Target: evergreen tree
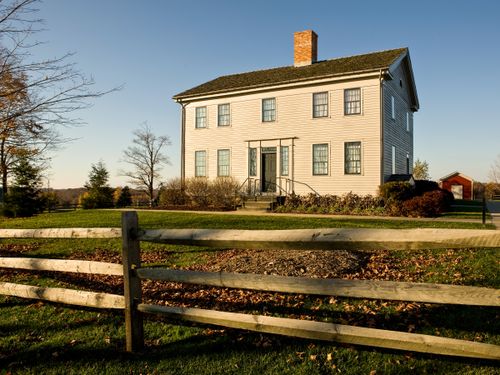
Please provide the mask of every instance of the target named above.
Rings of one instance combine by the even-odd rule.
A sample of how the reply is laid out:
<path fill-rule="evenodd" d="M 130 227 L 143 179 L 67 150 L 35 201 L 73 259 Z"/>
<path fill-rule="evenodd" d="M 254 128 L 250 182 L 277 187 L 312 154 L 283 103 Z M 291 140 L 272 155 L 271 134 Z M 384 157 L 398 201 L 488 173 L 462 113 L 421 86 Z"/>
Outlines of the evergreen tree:
<path fill-rule="evenodd" d="M 27 158 L 20 158 L 12 170 L 14 178 L 13 183 L 5 197 L 3 212 L 5 216 L 12 217 L 28 217 L 43 211 L 43 200 L 41 196 L 41 188 L 42 184 L 41 173 L 41 169 L 31 164 Z"/>
<path fill-rule="evenodd" d="M 81 204 L 84 209 L 101 208 L 108 208 L 113 207 L 113 189 L 108 184 L 109 174 L 103 162 L 101 160 L 96 164 L 92 164 L 89 174 L 89 181 L 84 184 L 87 191 L 81 199 Z"/>
<path fill-rule="evenodd" d="M 125 185 L 121 190 L 117 200 L 116 201 L 116 207 L 127 207 L 132 205 L 132 198 L 129 187 Z"/>

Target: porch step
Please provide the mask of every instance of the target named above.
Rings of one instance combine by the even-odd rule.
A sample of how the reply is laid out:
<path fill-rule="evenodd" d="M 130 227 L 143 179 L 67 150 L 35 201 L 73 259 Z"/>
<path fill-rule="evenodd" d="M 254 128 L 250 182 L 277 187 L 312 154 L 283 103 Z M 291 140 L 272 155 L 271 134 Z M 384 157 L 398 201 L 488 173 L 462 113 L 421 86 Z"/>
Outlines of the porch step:
<path fill-rule="evenodd" d="M 266 212 L 271 211 L 272 207 L 272 206 L 274 202 L 270 200 L 249 200 L 245 202 L 243 206 L 238 209 L 238 210 L 245 211 L 251 211 Z"/>

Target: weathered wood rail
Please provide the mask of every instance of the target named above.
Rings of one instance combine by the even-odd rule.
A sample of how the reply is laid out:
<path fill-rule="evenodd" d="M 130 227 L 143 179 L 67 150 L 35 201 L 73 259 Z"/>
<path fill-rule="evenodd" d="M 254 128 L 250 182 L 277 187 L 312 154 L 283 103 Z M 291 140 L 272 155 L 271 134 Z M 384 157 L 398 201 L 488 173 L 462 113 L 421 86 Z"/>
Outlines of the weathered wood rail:
<path fill-rule="evenodd" d="M 456 247 L 500 247 L 500 235 L 499 231 L 414 229 L 408 230 L 333 229 L 257 231 L 194 229 L 166 230 L 140 230 L 136 212 L 124 212 L 122 216 L 122 228 L 101 228 L 0 230 L 0 238 L 122 238 L 123 264 L 73 260 L 26 258 L 0 258 L 0 267 L 38 271 L 72 272 L 124 276 L 124 296 L 57 288 L 48 288 L 0 282 L 0 294 L 90 307 L 123 309 L 125 313 L 126 347 L 128 351 L 142 350 L 144 343 L 143 314 L 161 314 L 175 319 L 276 334 L 312 339 L 438 354 L 500 360 L 500 346 L 433 336 L 310 321 L 191 308 L 171 307 L 142 304 L 141 282 L 146 279 L 265 291 L 434 303 L 482 306 L 500 306 L 500 290 L 489 288 L 436 284 L 364 280 L 316 279 L 248 274 L 199 272 L 145 267 L 141 266 L 140 241 L 225 247 L 311 249 L 343 249 L 347 248 L 366 249 L 406 249 Z"/>

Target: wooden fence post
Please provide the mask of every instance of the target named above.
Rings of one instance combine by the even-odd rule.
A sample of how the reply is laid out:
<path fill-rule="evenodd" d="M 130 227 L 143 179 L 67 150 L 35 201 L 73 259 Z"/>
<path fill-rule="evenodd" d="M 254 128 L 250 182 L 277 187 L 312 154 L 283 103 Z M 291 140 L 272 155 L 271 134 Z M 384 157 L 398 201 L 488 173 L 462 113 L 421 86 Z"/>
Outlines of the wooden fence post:
<path fill-rule="evenodd" d="M 122 212 L 122 254 L 124 287 L 125 307 L 126 348 L 129 353 L 143 349 L 144 344 L 143 321 L 142 313 L 137 310 L 137 307 L 142 301 L 141 281 L 137 276 L 135 269 L 141 267 L 140 254 L 140 244 L 137 238 L 138 228 L 138 217 L 135 211 Z"/>

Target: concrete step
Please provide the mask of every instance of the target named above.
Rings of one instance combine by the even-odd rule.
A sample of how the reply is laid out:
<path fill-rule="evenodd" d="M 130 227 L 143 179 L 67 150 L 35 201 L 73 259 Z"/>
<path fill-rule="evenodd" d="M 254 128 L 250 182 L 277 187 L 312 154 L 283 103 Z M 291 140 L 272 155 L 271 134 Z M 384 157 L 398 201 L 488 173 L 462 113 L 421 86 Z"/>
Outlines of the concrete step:
<path fill-rule="evenodd" d="M 243 207 L 239 208 L 239 210 L 252 211 L 256 211 L 267 212 L 271 210 L 272 204 L 274 202 L 266 201 L 246 201 L 243 206 Z"/>

